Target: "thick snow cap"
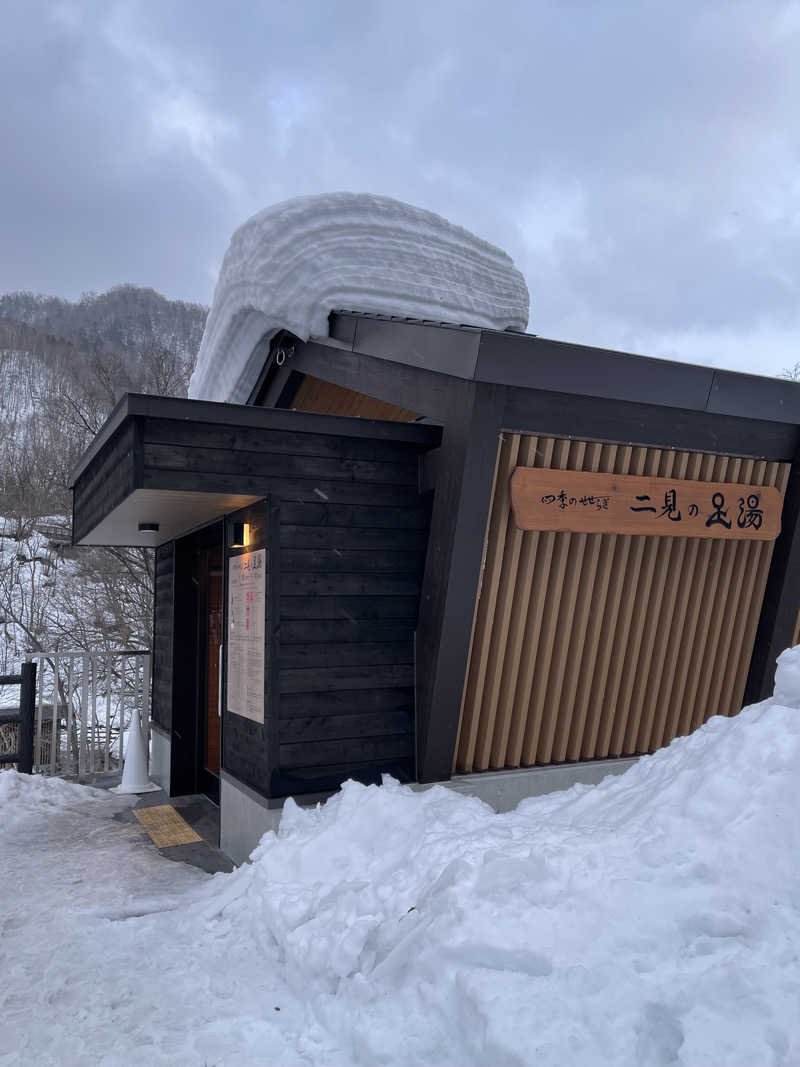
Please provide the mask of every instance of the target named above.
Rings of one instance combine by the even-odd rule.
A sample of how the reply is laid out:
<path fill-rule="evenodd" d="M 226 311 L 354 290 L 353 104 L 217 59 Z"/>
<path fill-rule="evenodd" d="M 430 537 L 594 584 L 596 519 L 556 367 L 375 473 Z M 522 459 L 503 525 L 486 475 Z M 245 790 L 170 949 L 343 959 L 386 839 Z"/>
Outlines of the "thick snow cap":
<path fill-rule="evenodd" d="M 334 308 L 373 312 L 499 329 L 526 330 L 530 297 L 523 277 L 505 252 L 435 214 L 389 198 L 364 194 L 336 193 L 292 199 L 261 211 L 236 230 L 224 258 L 188 394 L 193 398 L 245 403 L 261 369 L 252 352 L 258 342 L 284 328 L 304 340 L 328 334 L 328 315 Z"/>

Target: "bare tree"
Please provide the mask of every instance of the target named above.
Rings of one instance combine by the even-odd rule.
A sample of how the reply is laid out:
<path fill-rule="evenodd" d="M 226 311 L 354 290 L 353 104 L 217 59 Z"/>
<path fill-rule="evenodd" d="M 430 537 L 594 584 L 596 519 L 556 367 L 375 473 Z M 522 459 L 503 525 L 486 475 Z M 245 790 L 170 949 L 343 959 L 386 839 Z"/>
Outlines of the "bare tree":
<path fill-rule="evenodd" d="M 70 511 L 69 472 L 125 390 L 168 395 L 185 395 L 205 317 L 205 308 L 166 300 L 153 292 L 123 285 L 105 294 L 85 294 L 78 304 L 22 293 L 0 298 L 0 315 L 19 314 L 25 322 L 0 318 L 0 651 L 4 669 L 26 652 L 50 649 L 89 650 L 150 646 L 152 617 L 153 551 L 133 548 L 72 549 L 48 540 L 41 519 L 67 526 Z"/>

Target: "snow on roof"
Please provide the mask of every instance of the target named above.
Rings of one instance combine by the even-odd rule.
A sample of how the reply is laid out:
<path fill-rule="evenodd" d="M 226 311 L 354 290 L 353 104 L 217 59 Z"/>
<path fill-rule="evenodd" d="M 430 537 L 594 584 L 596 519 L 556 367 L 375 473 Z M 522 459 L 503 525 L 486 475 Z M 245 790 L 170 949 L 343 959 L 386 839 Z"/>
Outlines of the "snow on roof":
<path fill-rule="evenodd" d="M 292 199 L 261 211 L 236 230 L 224 258 L 189 390 L 191 398 L 245 403 L 260 372 L 262 355 L 253 359 L 253 349 L 260 340 L 284 328 L 302 339 L 328 335 L 328 316 L 333 309 L 346 308 L 498 329 L 526 330 L 530 297 L 523 277 L 505 252 L 436 214 L 392 199 L 365 194 L 337 193 Z"/>

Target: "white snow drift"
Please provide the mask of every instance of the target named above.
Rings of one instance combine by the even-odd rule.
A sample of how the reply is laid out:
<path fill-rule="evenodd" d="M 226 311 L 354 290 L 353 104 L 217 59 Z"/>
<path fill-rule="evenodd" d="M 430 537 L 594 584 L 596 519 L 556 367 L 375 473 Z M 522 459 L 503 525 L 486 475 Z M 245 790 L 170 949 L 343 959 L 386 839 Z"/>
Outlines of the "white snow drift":
<path fill-rule="evenodd" d="M 528 322 L 529 296 L 523 277 L 505 252 L 433 213 L 386 197 L 342 192 L 294 199 L 268 208 L 249 219 L 234 234 L 224 258 L 189 391 L 190 398 L 245 402 L 254 384 L 264 355 L 251 359 L 256 343 L 283 328 L 302 338 L 328 335 L 328 314 L 335 309 L 359 310 L 493 328 L 524 330 Z"/>
<path fill-rule="evenodd" d="M 0 910 L 4 964 L 0 1000 L 7 1036 L 0 1062 L 168 1064 L 465 1065 L 759 1067 L 800 1064 L 800 818 L 797 801 L 800 754 L 800 649 L 782 654 L 774 697 L 732 719 L 719 717 L 615 779 L 527 802 L 504 816 L 440 786 L 419 794 L 390 781 L 381 788 L 349 784 L 324 806 L 304 811 L 289 802 L 279 832 L 265 835 L 249 866 L 211 879 L 164 861 L 107 818 L 115 802 L 74 787 L 0 773 Z"/>

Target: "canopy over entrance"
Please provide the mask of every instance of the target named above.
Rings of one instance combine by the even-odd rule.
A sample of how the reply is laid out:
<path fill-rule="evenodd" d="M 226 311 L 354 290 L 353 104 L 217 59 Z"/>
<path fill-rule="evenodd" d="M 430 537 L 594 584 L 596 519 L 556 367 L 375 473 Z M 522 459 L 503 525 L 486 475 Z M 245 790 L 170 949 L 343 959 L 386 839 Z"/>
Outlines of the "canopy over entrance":
<path fill-rule="evenodd" d="M 155 547 L 263 497 L 269 491 L 294 500 L 336 504 L 353 502 L 355 490 L 370 482 L 375 501 L 396 491 L 385 480 L 393 481 L 398 473 L 392 446 L 401 441 L 422 453 L 439 443 L 440 430 L 433 426 L 331 416 L 180 399 L 128 394 L 122 399 L 73 472 L 73 544 Z M 359 439 L 386 444 L 387 462 L 361 459 Z M 416 494 L 416 470 L 409 468 L 407 482 Z M 373 443 L 369 455 L 377 455 Z"/>

